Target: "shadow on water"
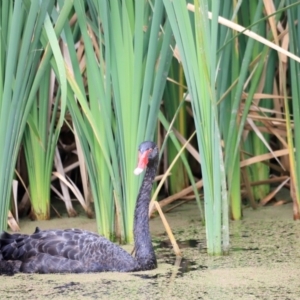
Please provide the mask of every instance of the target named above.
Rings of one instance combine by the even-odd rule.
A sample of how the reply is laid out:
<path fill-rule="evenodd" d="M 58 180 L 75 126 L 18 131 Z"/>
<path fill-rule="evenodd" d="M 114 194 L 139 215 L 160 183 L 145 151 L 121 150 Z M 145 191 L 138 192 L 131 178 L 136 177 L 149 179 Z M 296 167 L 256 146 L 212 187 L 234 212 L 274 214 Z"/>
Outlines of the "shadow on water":
<path fill-rule="evenodd" d="M 200 250 L 204 248 L 204 244 L 202 241 L 195 239 L 188 239 L 190 240 L 182 241 L 177 241 L 177 243 L 180 249 L 189 248 L 197 248 Z M 157 249 L 162 248 L 168 248 L 168 249 L 172 248 L 172 244 L 171 244 L 170 240 L 163 240 L 165 241 L 160 241 L 159 245 L 156 247 Z"/>
<path fill-rule="evenodd" d="M 169 251 L 172 247 L 170 240 L 164 240 L 158 242 L 155 248 L 158 252 L 157 257 L 165 263 L 177 267 L 176 272 L 176 277 L 182 277 L 186 273 L 193 271 L 200 270 L 207 270 L 208 266 L 199 264 L 195 261 L 186 259 L 182 257 L 177 257 Z M 207 254 L 207 249 L 205 244 L 203 241 L 195 239 L 191 239 L 183 241 L 176 241 L 180 249 L 191 248 L 198 249 L 199 253 Z M 232 252 L 253 251 L 259 251 L 259 247 L 248 247 L 246 248 L 236 247 L 231 249 Z M 158 275 L 136 275 L 145 279 L 150 279 L 157 278 Z"/>
<path fill-rule="evenodd" d="M 182 277 L 186 273 L 197 270 L 206 270 L 207 266 L 203 265 L 199 265 L 196 261 L 191 260 L 181 257 L 177 257 L 173 254 L 169 254 L 171 253 L 170 249 L 172 249 L 172 245 L 170 240 L 163 240 L 158 242 L 155 248 L 157 251 L 157 255 L 158 259 L 162 260 L 164 263 L 169 264 L 177 268 L 176 271 L 176 277 Z M 183 241 L 176 241 L 180 249 L 184 249 L 189 248 L 198 249 L 199 253 L 206 253 L 207 249 L 203 241 L 195 239 L 191 239 Z M 172 272 L 173 277 L 175 272 Z"/>

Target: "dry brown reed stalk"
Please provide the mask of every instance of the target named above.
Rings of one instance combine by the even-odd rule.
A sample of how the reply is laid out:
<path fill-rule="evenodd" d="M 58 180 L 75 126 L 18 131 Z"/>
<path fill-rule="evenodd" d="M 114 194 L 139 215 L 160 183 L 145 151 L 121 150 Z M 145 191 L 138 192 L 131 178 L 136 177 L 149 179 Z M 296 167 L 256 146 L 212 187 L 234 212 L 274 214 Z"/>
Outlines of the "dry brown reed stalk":
<path fill-rule="evenodd" d="M 164 199 L 163 199 L 158 202 L 161 208 L 162 208 L 168 205 L 177 200 L 181 199 L 186 196 L 192 193 L 193 192 L 193 188 L 194 187 L 190 186 L 181 191 Z M 155 204 L 154 206 L 154 201 L 152 201 L 150 205 L 150 209 L 149 209 L 151 217 L 157 210 Z M 203 187 L 203 183 L 202 180 L 201 180 L 196 183 L 196 187 L 197 189 L 201 189 Z"/>
<path fill-rule="evenodd" d="M 159 204 L 156 200 L 154 203 L 156 208 L 159 213 L 161 219 L 163 223 L 170 240 L 171 243 L 173 247 L 174 251 L 174 252 L 176 255 L 177 256 L 182 256 L 181 252 L 175 238 L 169 225 L 166 219 L 164 214 L 161 209 Z"/>

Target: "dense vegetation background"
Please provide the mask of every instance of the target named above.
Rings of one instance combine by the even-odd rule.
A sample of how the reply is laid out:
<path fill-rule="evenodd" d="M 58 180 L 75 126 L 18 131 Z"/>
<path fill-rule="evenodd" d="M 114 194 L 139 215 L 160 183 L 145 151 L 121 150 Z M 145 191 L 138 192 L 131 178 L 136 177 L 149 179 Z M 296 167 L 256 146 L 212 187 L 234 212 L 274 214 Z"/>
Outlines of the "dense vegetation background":
<path fill-rule="evenodd" d="M 144 140 L 156 140 L 161 150 L 160 182 L 153 195 L 152 213 L 179 199 L 196 199 L 207 232 L 208 252 L 212 254 L 227 253 L 229 245 L 229 218 L 236 220 L 242 218 L 242 203 L 254 207 L 270 203 L 281 188 L 289 187 L 293 201 L 292 215 L 296 221 L 300 218 L 299 157 L 300 142 L 299 85 L 299 57 L 300 35 L 298 24 L 300 1 L 215 1 L 206 0 L 184 1 L 82 0 L 4 1 L 0 2 L 1 21 L 0 76 L 0 230 L 6 229 L 7 223 L 15 230 L 19 215 L 41 220 L 50 218 L 51 200 L 57 198 L 64 201 L 69 217 L 77 216 L 72 204 L 74 199 L 80 202 L 88 217 L 96 216 L 98 232 L 107 237 L 123 242 L 132 241 L 133 214 L 139 182 L 133 175 L 137 157 L 137 145 Z"/>

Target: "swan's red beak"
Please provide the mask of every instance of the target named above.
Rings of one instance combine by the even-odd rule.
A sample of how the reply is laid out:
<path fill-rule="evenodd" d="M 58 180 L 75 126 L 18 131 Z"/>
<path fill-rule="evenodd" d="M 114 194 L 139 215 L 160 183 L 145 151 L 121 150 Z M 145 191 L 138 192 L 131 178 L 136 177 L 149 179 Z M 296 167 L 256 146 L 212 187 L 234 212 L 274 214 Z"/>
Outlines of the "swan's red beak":
<path fill-rule="evenodd" d="M 138 165 L 134 172 L 135 175 L 139 175 L 147 166 L 148 162 L 148 155 L 152 150 L 153 149 L 149 149 L 149 150 L 142 152 L 139 151 L 138 161 Z"/>

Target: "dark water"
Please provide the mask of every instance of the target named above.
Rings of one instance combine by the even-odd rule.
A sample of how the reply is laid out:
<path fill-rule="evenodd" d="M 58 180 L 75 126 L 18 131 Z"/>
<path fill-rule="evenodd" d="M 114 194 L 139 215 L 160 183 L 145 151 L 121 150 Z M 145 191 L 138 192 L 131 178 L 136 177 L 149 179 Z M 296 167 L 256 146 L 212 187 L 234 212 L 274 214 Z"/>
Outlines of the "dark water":
<path fill-rule="evenodd" d="M 176 276 L 182 276 L 186 273 L 197 270 L 203 270 L 207 269 L 207 266 L 197 264 L 197 262 L 183 257 L 176 257 L 170 249 L 172 249 L 172 245 L 170 240 L 163 240 L 159 241 L 155 247 L 157 254 L 157 258 L 167 264 L 169 264 L 177 268 L 177 272 Z M 204 246 L 204 242 L 197 239 L 190 239 L 182 241 L 176 241 L 180 249 L 187 249 L 189 248 L 194 249 L 198 249 L 199 253 L 201 252 L 206 253 L 206 247 Z"/>
<path fill-rule="evenodd" d="M 300 272 L 299 264 L 300 254 L 300 222 L 292 221 L 292 205 L 288 206 L 260 209 L 255 212 L 251 210 L 245 211 L 244 220 L 230 223 L 230 254 L 226 256 L 211 256 L 207 255 L 205 236 L 205 230 L 196 222 L 181 223 L 180 227 L 175 227 L 174 234 L 183 256 L 182 258 L 176 258 L 172 246 L 163 230 L 157 230 L 158 234 L 153 234 L 155 250 L 158 261 L 158 268 L 154 270 L 134 273 L 59 274 L 21 274 L 0 279 L 0 299 L 53 299 L 57 300 L 78 299 L 128 299 L 133 300 L 180 299 L 202 299 L 206 300 L 219 299 L 225 300 L 240 299 L 284 299 L 295 300 L 300 299 L 300 288 L 299 284 Z M 96 227 L 93 222 L 78 218 L 74 219 L 62 219 L 64 228 L 77 227 L 95 231 Z M 45 228 L 62 227 L 62 223 L 48 221 L 39 226 Z M 186 211 L 187 217 L 191 217 L 198 207 L 190 205 L 190 209 Z M 27 223 L 27 231 L 32 232 L 37 224 Z M 161 228 L 161 223 L 158 219 L 156 226 Z M 170 213 L 169 219 L 173 219 Z"/>

